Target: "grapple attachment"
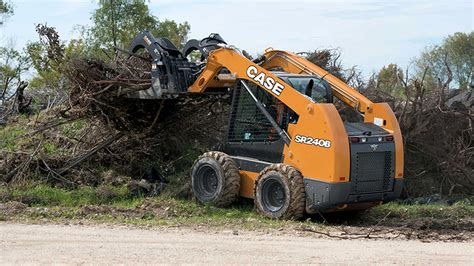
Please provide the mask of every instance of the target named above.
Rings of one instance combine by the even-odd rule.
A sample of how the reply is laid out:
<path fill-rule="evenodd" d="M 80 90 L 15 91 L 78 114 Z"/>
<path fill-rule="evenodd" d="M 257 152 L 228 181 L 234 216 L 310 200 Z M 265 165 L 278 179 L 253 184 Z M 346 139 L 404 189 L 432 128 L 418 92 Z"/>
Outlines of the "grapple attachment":
<path fill-rule="evenodd" d="M 139 50 L 143 49 L 147 50 L 152 59 L 151 71 L 152 85 L 150 89 L 133 93 L 134 94 L 128 96 L 132 98 L 151 99 L 160 99 L 175 98 L 181 94 L 186 94 L 189 86 L 191 86 L 204 68 L 206 60 L 210 52 L 215 49 L 226 43 L 219 34 L 213 33 L 201 40 L 192 39 L 187 42 L 182 53 L 168 38 L 156 38 L 148 31 L 144 31 L 135 37 L 129 50 L 127 53 L 131 56 L 135 55 Z M 195 63 L 190 61 L 186 58 L 194 51 L 200 52 L 201 58 L 201 62 Z"/>
<path fill-rule="evenodd" d="M 143 91 L 136 92 L 135 95 L 129 95 L 133 98 L 156 99 L 176 98 L 180 93 L 186 93 L 188 88 L 195 80 L 194 73 L 196 68 L 196 64 L 189 62 L 176 47 L 172 42 L 165 38 L 155 38 L 149 31 L 142 31 L 133 41 L 129 53 L 131 55 L 135 54 L 141 49 L 146 49 L 152 58 L 151 72 L 152 84 L 150 89 Z"/>
<path fill-rule="evenodd" d="M 128 53 L 132 56 L 142 49 L 146 49 L 152 58 L 151 67 L 151 73 L 152 85 L 150 89 L 136 92 L 128 96 L 132 98 L 151 99 L 164 99 L 175 98 L 181 94 L 187 93 L 188 87 L 192 85 L 205 66 L 205 62 L 210 51 L 219 48 L 219 44 L 227 44 L 218 33 L 213 33 L 207 37 L 201 40 L 192 39 L 187 42 L 182 52 L 169 40 L 165 38 L 156 38 L 148 31 L 143 31 L 135 37 Z M 192 51 L 198 51 L 201 55 L 201 63 L 190 62 L 187 57 Z"/>

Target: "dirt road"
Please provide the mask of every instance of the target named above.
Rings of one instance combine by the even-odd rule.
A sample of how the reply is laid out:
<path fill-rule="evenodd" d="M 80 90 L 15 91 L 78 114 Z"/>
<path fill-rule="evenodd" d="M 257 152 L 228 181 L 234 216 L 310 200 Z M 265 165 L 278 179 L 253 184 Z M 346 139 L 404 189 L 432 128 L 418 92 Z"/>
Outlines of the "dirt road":
<path fill-rule="evenodd" d="M 150 230 L 111 226 L 49 225 L 31 225 L 0 223 L 0 264 L 33 263 L 64 263 L 69 264 L 88 263 L 101 264 L 126 263 L 145 263 L 149 264 L 164 263 L 321 263 L 365 263 L 436 264 L 474 264 L 474 252 L 473 243 L 426 243 L 415 241 L 373 240 L 339 240 L 292 236 L 276 236 L 243 232 L 226 231 L 220 232 L 203 232 L 187 229 L 156 229 Z"/>

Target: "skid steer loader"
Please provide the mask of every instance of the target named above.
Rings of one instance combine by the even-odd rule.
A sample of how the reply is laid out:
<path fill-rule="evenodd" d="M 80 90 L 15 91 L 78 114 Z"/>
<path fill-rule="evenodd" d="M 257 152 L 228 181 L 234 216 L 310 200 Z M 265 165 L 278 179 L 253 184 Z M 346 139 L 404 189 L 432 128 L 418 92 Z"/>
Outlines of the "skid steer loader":
<path fill-rule="evenodd" d="M 201 202 L 223 207 L 242 197 L 254 199 L 258 211 L 267 217 L 279 219 L 297 219 L 308 213 L 364 209 L 399 198 L 403 184 L 403 149 L 401 132 L 395 116 L 388 104 L 372 102 L 354 89 L 326 71 L 293 53 L 269 48 L 258 58 L 250 60 L 237 48 L 227 44 L 219 34 L 213 34 L 201 40 L 190 40 L 181 52 L 166 38 L 155 38 L 146 30 L 136 37 L 128 54 L 133 55 L 140 49 L 146 49 L 153 59 L 151 72 L 152 88 L 130 96 L 139 98 L 170 99 L 183 95 L 232 92 L 232 103 L 227 138 L 219 150 L 207 152 L 197 159 L 192 168 L 192 189 L 196 198 Z M 334 104 L 335 97 L 352 108 L 359 114 L 362 122 L 352 123 L 343 121 Z M 201 62 L 194 63 L 187 59 L 192 52 L 199 53 Z"/>

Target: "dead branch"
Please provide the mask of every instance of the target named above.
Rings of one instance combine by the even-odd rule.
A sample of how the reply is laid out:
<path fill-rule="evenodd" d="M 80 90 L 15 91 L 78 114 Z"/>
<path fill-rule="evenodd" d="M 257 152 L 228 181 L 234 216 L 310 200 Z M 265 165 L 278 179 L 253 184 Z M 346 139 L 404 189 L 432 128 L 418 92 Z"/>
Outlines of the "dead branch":
<path fill-rule="evenodd" d="M 105 140 L 89 151 L 82 155 L 78 156 L 69 162 L 69 164 L 56 171 L 57 174 L 60 175 L 64 174 L 66 172 L 70 169 L 78 165 L 85 160 L 100 150 L 110 145 L 118 140 L 122 137 L 124 136 L 124 134 L 120 132 L 115 135 Z"/>

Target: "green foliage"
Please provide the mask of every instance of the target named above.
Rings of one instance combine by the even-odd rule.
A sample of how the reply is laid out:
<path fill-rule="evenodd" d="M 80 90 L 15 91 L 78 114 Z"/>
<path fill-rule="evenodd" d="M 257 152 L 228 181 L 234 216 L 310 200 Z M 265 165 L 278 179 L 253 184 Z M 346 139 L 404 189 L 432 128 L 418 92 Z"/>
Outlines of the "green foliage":
<path fill-rule="evenodd" d="M 428 68 L 427 77 L 427 83 L 433 85 L 433 83 L 440 81 L 445 82 L 448 78 L 448 66 L 452 73 L 453 81 L 462 89 L 467 89 L 472 81 L 474 64 L 474 32 L 466 33 L 457 32 L 444 39 L 442 44 L 427 48 L 415 62 L 417 75 L 422 76 L 426 68 Z"/>
<path fill-rule="evenodd" d="M 80 120 L 69 123 L 68 123 L 61 126 L 61 131 L 64 135 L 72 138 L 77 137 L 81 133 L 83 128 L 84 128 L 84 122 Z"/>
<path fill-rule="evenodd" d="M 160 22 L 158 27 L 152 30 L 153 35 L 159 37 L 164 37 L 169 38 L 171 42 L 179 47 L 183 47 L 187 40 L 187 36 L 190 29 L 190 25 L 186 22 L 177 24 L 174 20 L 165 19 L 165 20 Z"/>
<path fill-rule="evenodd" d="M 50 142 L 47 142 L 43 144 L 43 147 L 46 154 L 50 155 L 56 153 L 56 152 L 58 149 L 55 144 Z"/>
<path fill-rule="evenodd" d="M 6 149 L 11 152 L 14 151 L 17 144 L 17 138 L 26 133 L 26 130 L 17 126 L 13 125 L 11 126 L 6 126 L 2 128 L 0 128 L 0 149 Z"/>
<path fill-rule="evenodd" d="M 146 198 L 142 196 L 133 196 L 125 185 L 118 187 L 107 185 L 96 188 L 84 186 L 71 190 L 43 185 L 36 186 L 0 187 L 0 202 L 19 201 L 36 208 L 30 208 L 25 214 L 28 219 L 45 218 L 54 220 L 69 219 L 82 219 L 97 222 L 107 222 L 138 225 L 153 225 L 157 226 L 168 225 L 199 225 L 215 227 L 224 226 L 237 226 L 242 229 L 276 229 L 306 226 L 314 226 L 319 220 L 318 215 L 303 222 L 299 221 L 283 221 L 268 219 L 256 213 L 253 205 L 245 202 L 240 202 L 228 208 L 220 208 L 200 204 L 195 201 L 183 200 L 165 196 Z M 409 205 L 397 203 L 390 203 L 375 207 L 361 216 L 360 220 L 344 220 L 344 223 L 354 223 L 358 225 L 368 225 L 379 224 L 383 219 L 385 224 L 399 225 L 405 226 L 411 222 L 422 222 L 430 219 L 444 223 L 456 224 L 462 219 L 470 219 L 474 214 L 474 206 L 466 202 L 460 202 L 453 205 Z M 20 218 L 14 215 L 0 215 L 0 219 L 6 220 Z M 332 222 L 340 223 L 327 215 L 322 214 Z M 334 216 L 344 217 L 344 213 L 333 213 Z"/>
<path fill-rule="evenodd" d="M 26 54 L 11 48 L 0 47 L 0 101 L 8 97 L 10 93 L 13 93 L 16 87 L 21 80 L 22 75 L 29 69 L 30 65 L 30 60 Z"/>
<path fill-rule="evenodd" d="M 280 226 L 292 223 L 291 221 L 276 221 L 264 218 L 253 211 L 253 206 L 248 204 L 241 204 L 228 208 L 220 208 L 200 204 L 194 201 L 182 200 L 164 196 L 152 198 L 146 198 L 142 196 L 135 196 L 131 194 L 127 186 L 116 187 L 107 185 L 96 188 L 84 186 L 71 190 L 43 185 L 14 187 L 11 188 L 0 187 L 0 202 L 11 200 L 23 202 L 30 206 L 47 207 L 51 212 L 31 214 L 33 219 L 36 214 L 41 218 L 54 218 L 58 217 L 68 219 L 86 217 L 98 221 L 118 222 L 130 224 L 142 224 L 145 220 L 157 225 L 188 224 L 204 223 L 218 225 L 225 225 L 231 223 L 239 224 L 243 221 L 248 224 L 243 227 L 255 227 L 260 225 Z M 156 214 L 151 211 L 143 211 L 141 206 L 145 203 L 158 212 Z M 96 209 L 101 204 L 104 208 Z M 123 210 L 117 212 L 115 208 Z M 88 207 L 92 211 L 87 211 Z"/>
<path fill-rule="evenodd" d="M 403 98 L 403 87 L 401 83 L 400 79 L 403 79 L 403 74 L 402 69 L 397 66 L 399 65 L 394 64 L 390 64 L 383 67 L 379 72 L 377 76 L 377 88 L 382 91 L 397 98 Z"/>
<path fill-rule="evenodd" d="M 110 52 L 115 45 L 127 48 L 135 36 L 141 31 L 147 30 L 156 36 L 169 38 L 174 43 L 179 46 L 185 43 L 190 27 L 187 22 L 179 24 L 172 20 L 165 20 L 161 22 L 156 17 L 151 14 L 145 0 L 100 0 L 98 9 L 93 12 L 92 19 L 93 25 L 87 34 L 88 42 L 91 46 L 91 50 L 94 55 L 104 57 L 100 48 L 106 48 Z"/>
<path fill-rule="evenodd" d="M 40 35 L 40 40 L 35 42 L 27 43 L 27 51 L 32 61 L 32 64 L 36 71 L 36 76 L 31 80 L 30 84 L 30 88 L 37 89 L 45 89 L 56 90 L 60 87 L 60 83 L 62 76 L 62 72 L 64 64 L 64 58 L 62 58 L 62 55 L 51 58 L 50 53 L 49 54 L 50 49 L 48 41 L 45 36 Z M 62 52 L 64 49 L 64 43 L 59 43 L 59 47 Z M 38 30 L 41 25 L 37 25 L 37 32 Z"/>
<path fill-rule="evenodd" d="M 73 39 L 67 43 L 60 41 L 58 38 L 54 40 L 57 43 L 51 43 L 51 39 L 48 39 L 46 35 L 40 35 L 40 40 L 35 42 L 31 42 L 27 44 L 27 51 L 37 75 L 35 75 L 31 80 L 29 86 L 35 93 L 38 98 L 42 95 L 46 97 L 54 95 L 60 92 L 64 92 L 64 75 L 63 75 L 67 62 L 72 58 L 78 57 L 85 54 L 86 46 L 85 41 L 81 39 L 77 40 Z M 37 31 L 40 32 L 42 25 L 37 25 Z M 45 27 L 47 31 L 49 29 L 55 32 L 54 28 Z"/>
<path fill-rule="evenodd" d="M 16 77 L 18 71 L 16 65 L 15 67 L 14 62 L 19 60 L 21 57 L 20 52 L 11 48 L 0 47 L 0 74 L 2 78 L 13 77 L 11 78 Z"/>
<path fill-rule="evenodd" d="M 0 0 L 0 14 L 12 14 L 13 10 L 13 9 L 12 5 L 8 2 L 4 0 Z"/>
<path fill-rule="evenodd" d="M 105 46 L 109 48 L 114 45 L 114 39 L 117 44 L 128 44 L 140 30 L 150 29 L 154 29 L 159 22 L 156 17 L 152 16 L 145 1 L 133 0 L 101 0 L 99 3 L 99 8 L 95 10 L 92 16 L 93 26 L 90 31 L 90 34 L 97 46 Z"/>
<path fill-rule="evenodd" d="M 2 26 L 5 21 L 9 16 L 13 15 L 13 7 L 11 3 L 5 0 L 0 0 L 0 26 Z"/>

